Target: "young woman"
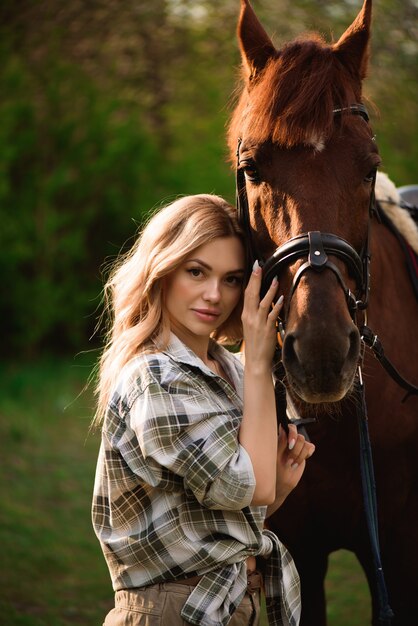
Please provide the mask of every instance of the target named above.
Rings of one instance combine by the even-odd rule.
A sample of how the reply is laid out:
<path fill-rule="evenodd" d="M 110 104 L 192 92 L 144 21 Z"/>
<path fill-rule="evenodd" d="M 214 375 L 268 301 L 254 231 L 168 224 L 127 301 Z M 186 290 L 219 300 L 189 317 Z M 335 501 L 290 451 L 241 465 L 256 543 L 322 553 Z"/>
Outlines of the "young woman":
<path fill-rule="evenodd" d="M 105 626 L 173 626 L 191 624 L 213 626 L 258 624 L 260 583 L 262 570 L 271 624 L 298 624 L 300 610 L 299 581 L 291 556 L 273 533 L 262 529 L 267 505 L 274 511 L 296 485 L 314 448 L 291 426 L 287 437 L 277 426 L 271 368 L 275 344 L 276 322 L 284 298 L 277 298 L 278 284 L 275 279 L 261 303 L 259 297 L 262 271 L 256 262 L 244 295 L 245 258 L 242 236 L 233 208 L 217 196 L 199 195 L 182 198 L 158 212 L 149 222 L 129 254 L 118 262 L 106 286 L 110 323 L 108 341 L 101 358 L 98 385 L 98 407 L 95 422 L 102 424 L 102 438 L 93 497 L 93 523 L 109 568 L 115 593 L 115 606 L 106 617 Z M 221 343 L 235 344 L 245 337 L 245 365 Z"/>

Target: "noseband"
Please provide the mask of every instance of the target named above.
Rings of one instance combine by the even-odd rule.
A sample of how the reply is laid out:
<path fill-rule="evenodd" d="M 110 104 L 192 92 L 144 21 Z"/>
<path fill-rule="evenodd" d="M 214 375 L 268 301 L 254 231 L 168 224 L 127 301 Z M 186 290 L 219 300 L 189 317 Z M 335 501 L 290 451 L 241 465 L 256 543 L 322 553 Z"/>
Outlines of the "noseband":
<path fill-rule="evenodd" d="M 264 262 L 261 296 L 265 296 L 274 276 L 279 275 L 283 268 L 300 259 L 305 259 L 304 263 L 300 266 L 295 275 L 288 300 L 289 304 L 304 273 L 310 270 L 320 273 L 325 269 L 332 270 L 344 292 L 350 313 L 353 320 L 358 309 L 364 310 L 368 307 L 370 275 L 369 267 L 370 263 L 370 219 L 366 241 L 360 254 L 345 240 L 333 233 L 323 233 L 319 231 L 310 231 L 292 238 L 276 249 L 273 255 Z M 256 259 L 262 260 L 262 256 L 258 254 L 250 221 L 249 208 L 244 170 L 240 166 L 241 138 L 238 143 L 237 156 L 237 207 L 238 217 L 246 235 L 248 243 L 248 252 L 251 264 Z M 330 259 L 328 255 L 341 259 L 346 266 L 351 277 L 355 280 L 356 288 L 355 294 L 347 287 L 339 269 Z M 366 108 L 361 104 L 356 104 L 346 108 L 333 110 L 334 116 L 338 116 L 345 112 L 360 116 L 368 123 L 369 118 Z M 374 175 L 369 207 L 369 215 L 372 216 L 376 211 L 374 188 L 376 179 Z"/>

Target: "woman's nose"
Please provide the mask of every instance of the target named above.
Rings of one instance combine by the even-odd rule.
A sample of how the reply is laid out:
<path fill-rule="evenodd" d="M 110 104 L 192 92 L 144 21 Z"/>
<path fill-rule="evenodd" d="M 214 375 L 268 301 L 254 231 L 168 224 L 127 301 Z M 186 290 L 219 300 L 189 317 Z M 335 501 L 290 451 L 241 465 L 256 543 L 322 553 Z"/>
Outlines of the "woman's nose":
<path fill-rule="evenodd" d="M 220 288 L 218 281 L 211 281 L 211 282 L 207 284 L 205 291 L 203 296 L 206 301 L 215 302 L 219 301 L 220 297 L 221 297 Z"/>

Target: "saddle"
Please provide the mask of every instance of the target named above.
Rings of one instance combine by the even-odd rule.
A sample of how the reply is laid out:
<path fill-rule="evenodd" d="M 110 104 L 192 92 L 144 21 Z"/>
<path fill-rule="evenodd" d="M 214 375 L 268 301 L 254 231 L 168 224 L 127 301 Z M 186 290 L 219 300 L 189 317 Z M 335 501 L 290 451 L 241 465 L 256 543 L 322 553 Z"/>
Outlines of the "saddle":
<path fill-rule="evenodd" d="M 379 173 L 377 178 L 376 189 L 376 197 L 380 219 L 384 224 L 394 235 L 397 239 L 404 253 L 406 264 L 416 298 L 418 299 L 418 185 L 408 185 L 396 189 L 392 182 L 385 174 Z"/>

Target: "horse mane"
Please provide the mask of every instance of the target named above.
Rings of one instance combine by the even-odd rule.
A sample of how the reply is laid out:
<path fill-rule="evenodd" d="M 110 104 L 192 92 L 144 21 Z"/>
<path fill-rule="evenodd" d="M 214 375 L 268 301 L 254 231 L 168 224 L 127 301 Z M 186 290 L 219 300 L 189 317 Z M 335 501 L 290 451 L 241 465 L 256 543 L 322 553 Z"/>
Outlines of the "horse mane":
<path fill-rule="evenodd" d="M 337 50 L 331 45 L 327 44 L 319 34 L 313 34 L 299 38 L 287 44 L 270 59 L 263 71 L 252 79 L 242 93 L 240 101 L 232 117 L 229 134 L 232 141 L 246 128 L 250 136 L 260 141 L 269 140 L 289 148 L 299 144 L 314 144 L 329 137 L 335 126 L 334 109 L 346 107 L 350 104 L 361 101 L 361 87 L 358 81 L 340 61 Z"/>

